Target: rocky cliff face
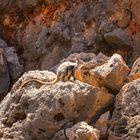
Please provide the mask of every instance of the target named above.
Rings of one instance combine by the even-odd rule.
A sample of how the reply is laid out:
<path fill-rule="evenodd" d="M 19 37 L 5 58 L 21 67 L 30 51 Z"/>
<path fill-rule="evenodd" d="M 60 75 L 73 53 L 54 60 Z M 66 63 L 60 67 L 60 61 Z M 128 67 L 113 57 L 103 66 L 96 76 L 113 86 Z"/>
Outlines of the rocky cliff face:
<path fill-rule="evenodd" d="M 57 64 L 63 58 L 68 56 L 69 54 L 78 52 L 89 51 L 96 52 L 94 53 L 102 52 L 109 55 L 115 52 L 121 53 L 126 61 L 130 62 L 132 58 L 132 50 L 135 54 L 134 60 L 138 56 L 139 48 L 138 50 L 139 42 L 139 15 L 139 1 L 135 1 L 131 0 L 127 1 L 101 0 L 90 0 L 86 1 L 74 0 L 76 1 L 60 0 L 57 1 L 53 0 L 33 0 L 29 2 L 21 0 L 17 1 L 8 1 L 1 0 L 0 2 L 1 26 L 2 30 L 1 35 L 8 43 L 10 46 L 14 46 L 19 54 L 20 54 L 24 57 L 26 69 L 30 70 L 35 68 L 44 69 L 49 69 Z"/>
<path fill-rule="evenodd" d="M 139 80 L 140 76 L 139 72 L 140 42 L 140 0 L 48 0 L 0 0 L 0 102 L 1 100 L 0 109 L 0 138 L 5 139 L 21 139 L 25 140 L 36 139 L 68 139 L 72 140 L 87 139 L 91 140 L 106 139 L 112 140 L 125 139 L 123 140 L 139 139 Z M 24 87 L 20 89 L 20 86 L 27 80 L 34 78 L 45 81 L 49 81 L 57 77 L 54 73 L 46 71 L 33 71 L 23 75 L 22 74 L 30 70 L 47 70 L 55 72 L 60 64 L 66 61 L 74 62 L 76 57 L 86 65 L 79 65 L 74 74 L 77 81 L 73 83 L 70 81 L 63 83 L 58 83 L 54 86 L 47 86 L 42 89 L 40 84 L 33 82 L 29 83 Z M 102 132 L 100 126 L 104 119 L 106 132 Z M 109 110 L 108 118 L 100 115 Z M 48 110 L 51 106 L 54 111 L 57 106 L 57 112 Z M 71 122 L 72 120 L 73 124 L 67 126 L 67 122 Z M 9 91 L 7 97 L 2 101 L 3 98 Z M 40 114 L 43 114 L 45 109 L 45 114 L 42 118 Z M 54 103 L 47 103 L 51 100 Z M 93 127 L 97 127 L 100 131 L 96 129 Z M 62 100 L 58 99 L 62 96 Z M 114 106 L 113 101 L 116 100 Z M 30 103 L 34 100 L 34 104 Z M 46 119 L 46 114 L 48 115 Z M 47 127 L 44 123 L 48 125 Z"/>
<path fill-rule="evenodd" d="M 109 59 L 101 63 L 104 64 L 96 63 L 102 58 L 100 53 L 100 57 L 96 56 L 92 57 L 91 61 L 83 63 L 74 71 L 76 80 L 58 81 L 52 84 L 48 84 L 48 82 L 53 81 L 57 76 L 53 72 L 36 70 L 24 74 L 14 85 L 11 90 L 3 100 L 0 105 L 0 139 L 30 140 L 34 139 L 41 140 L 61 140 L 65 139 L 74 140 L 111 140 L 131 139 L 135 138 L 137 140 L 139 139 L 139 80 L 138 72 L 139 74 L 138 59 L 134 64 L 129 75 L 129 69 L 119 54 L 115 54 L 110 58 L 106 58 Z M 115 100 L 115 106 L 113 112 L 113 116 L 111 115 L 114 104 Z M 136 78 L 131 80 L 129 83 L 131 75 Z M 137 73 L 132 72 L 137 68 Z M 110 111 L 110 113 L 105 113 L 106 111 Z M 114 96 L 118 93 L 116 97 Z M 101 116 L 104 112 L 105 114 Z"/>
<path fill-rule="evenodd" d="M 133 61 L 139 56 L 139 17 L 139 1 L 137 0 L 122 1 L 118 0 L 114 1 L 115 0 L 75 0 L 71 1 L 67 0 L 22 0 L 13 1 L 9 0 L 0 0 L 0 37 L 8 44 L 8 47 L 14 47 L 15 50 L 14 53 L 17 53 L 17 56 L 10 56 L 14 62 L 10 62 L 10 73 L 12 70 L 12 75 L 10 78 L 11 84 L 19 78 L 23 72 L 23 71 L 34 70 L 34 69 L 49 70 L 53 68 L 64 58 L 68 57 L 70 54 L 82 52 L 92 52 L 98 54 L 100 51 L 109 56 L 111 56 L 115 52 L 121 54 L 128 65 L 131 66 Z M 2 43 L 0 46 L 3 50 L 3 45 L 7 46 Z M 12 67 L 14 63 L 14 67 L 18 67 L 17 69 Z M 7 52 L 5 55 L 8 56 Z M 16 72 L 18 68 L 18 73 Z"/>

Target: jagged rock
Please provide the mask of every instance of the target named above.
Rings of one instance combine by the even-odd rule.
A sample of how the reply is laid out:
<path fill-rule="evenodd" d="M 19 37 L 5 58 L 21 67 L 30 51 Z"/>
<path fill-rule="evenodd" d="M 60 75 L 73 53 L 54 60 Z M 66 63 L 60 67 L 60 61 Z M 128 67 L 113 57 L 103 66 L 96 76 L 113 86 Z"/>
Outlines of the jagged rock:
<path fill-rule="evenodd" d="M 86 63 L 92 63 L 94 65 L 99 65 L 103 64 L 109 60 L 109 57 L 106 56 L 102 53 L 100 53 L 97 55 L 91 52 L 92 53 L 88 53 L 83 52 L 79 53 L 75 53 L 71 54 L 65 59 L 61 60 L 61 64 L 62 63 L 66 61 L 68 61 L 75 62 L 75 58 L 77 58 L 81 61 L 78 62 L 81 64 L 85 62 Z M 56 71 L 57 68 L 60 64 L 57 65 L 51 68 L 52 71 Z M 80 80 L 78 77 L 79 74 L 75 76 L 77 77 L 76 79 Z M 80 71 L 80 68 L 79 69 Z"/>
<path fill-rule="evenodd" d="M 111 136 L 111 131 L 110 133 L 109 131 L 110 135 L 108 139 L 109 140 L 122 140 L 121 137 L 115 136 L 112 134 Z"/>
<path fill-rule="evenodd" d="M 118 17 L 118 21 L 117 24 L 120 28 L 124 28 L 128 27 L 130 23 L 132 18 L 132 14 L 131 10 L 125 7 L 123 10 L 122 8 L 120 14 L 121 14 L 119 19 Z"/>
<path fill-rule="evenodd" d="M 69 139 L 72 140 L 86 140 L 84 139 L 89 140 L 99 140 L 100 135 L 99 130 L 95 129 L 92 127 L 88 125 L 84 122 L 81 122 L 75 125 L 71 128 L 67 129 L 66 133 Z"/>
<path fill-rule="evenodd" d="M 140 78 L 140 58 L 138 58 L 134 63 L 131 69 L 130 74 L 129 74 L 127 79 L 128 81 L 129 82 L 138 78 Z"/>
<path fill-rule="evenodd" d="M 132 48 L 132 41 L 131 37 L 129 33 L 120 28 L 118 29 L 116 29 L 111 32 L 107 33 L 104 34 L 104 37 L 108 44 L 111 45 L 115 45 L 121 48 L 124 47 L 126 47 L 127 50 L 129 47 L 129 50 L 131 46 Z"/>
<path fill-rule="evenodd" d="M 61 130 L 57 133 L 55 135 L 53 139 L 54 140 L 62 140 L 66 139 L 73 140 L 99 140 L 100 134 L 99 130 L 96 129 L 89 125 L 85 122 L 80 122 L 76 124 L 70 128 L 65 129 L 67 130 Z M 66 134 L 64 134 L 64 131 L 65 131 Z"/>
<path fill-rule="evenodd" d="M 132 46 L 132 42 L 131 37 L 128 37 L 127 32 L 127 28 L 124 32 L 123 29 L 118 29 L 117 23 L 122 27 L 128 26 L 129 22 L 131 19 L 131 15 L 129 15 L 131 8 L 127 6 L 122 7 L 123 3 L 129 3 L 126 5 L 130 5 L 132 3 L 130 1 L 126 2 L 114 2 L 113 0 L 101 1 L 93 0 L 85 1 L 77 0 L 79 1 L 56 0 L 29 0 L 20 0 L 16 1 L 6 0 L 4 1 L 0 0 L 0 9 L 3 9 L 1 14 L 0 12 L 0 25 L 2 25 L 6 38 L 10 44 L 14 44 L 19 52 L 24 54 L 26 70 L 37 69 L 45 70 L 49 70 L 60 62 L 64 58 L 66 58 L 69 54 L 78 52 L 88 51 L 97 53 L 102 52 L 108 54 L 112 53 L 117 50 L 115 45 L 116 45 L 122 48 L 128 48 L 125 46 Z M 104 38 L 104 34 L 106 35 L 119 30 L 123 30 L 118 32 L 115 39 L 112 44 L 117 43 L 114 45 L 109 43 L 109 47 Z M 8 21 L 9 22 L 7 25 L 3 25 Z M 123 15 L 120 13 L 123 12 Z M 112 20 L 116 18 L 116 20 Z"/>
<path fill-rule="evenodd" d="M 13 4 L 15 7 L 21 8 L 19 9 L 23 10 L 27 10 L 31 11 L 33 7 L 35 7 L 40 0 L 30 0 L 32 1 L 24 0 L 26 1 L 22 0 L 14 1 L 8 0 L 4 0 L 6 1 L 1 0 L 0 3 L 0 11 L 7 10 L 9 9 L 7 8 L 11 8 Z"/>
<path fill-rule="evenodd" d="M 140 53 L 140 47 L 139 49 L 140 43 L 140 38 L 139 40 L 140 36 L 140 32 L 138 32 L 135 36 L 133 40 L 134 40 L 134 47 L 132 48 L 134 48 L 133 61 L 135 61 L 138 57 L 139 59 Z"/>
<path fill-rule="evenodd" d="M 140 46 L 139 48 L 140 44 L 140 26 L 139 28 L 140 22 L 140 14 L 139 16 L 140 8 L 140 1 L 136 0 L 138 1 L 132 1 L 131 6 L 131 10 L 133 17 L 131 21 L 131 25 L 130 23 L 129 29 L 131 32 L 131 34 L 133 38 L 133 47 L 134 51 L 133 60 L 134 62 L 140 55 Z"/>
<path fill-rule="evenodd" d="M 86 53 L 82 52 L 80 53 L 73 53 L 69 55 L 65 60 L 64 58 L 64 61 L 72 61 L 76 58 L 77 58 L 85 62 L 87 61 L 91 61 L 90 60 L 95 58 L 97 56 L 93 53 Z M 63 60 L 62 60 L 62 61 L 63 61 Z"/>
<path fill-rule="evenodd" d="M 40 0 L 29 0 L 31 1 L 25 0 L 19 0 L 17 1 L 16 2 L 17 5 L 20 9 L 25 10 L 31 10 L 31 8 L 35 7 L 38 3 Z"/>
<path fill-rule="evenodd" d="M 4 40 L 0 39 L 0 48 L 4 48 L 3 49 L 7 47 L 8 47 Z"/>
<path fill-rule="evenodd" d="M 71 53 L 76 53 L 81 52 L 85 50 L 87 50 L 87 46 L 86 41 L 83 35 L 79 33 L 78 35 L 78 33 L 75 35 L 74 36 L 72 39 L 71 45 L 72 45 L 70 52 Z"/>
<path fill-rule="evenodd" d="M 64 24 L 66 23 L 59 22 L 61 23 L 57 22 L 55 26 L 50 33 L 46 41 L 47 42 L 46 46 L 48 49 L 42 58 L 41 67 L 42 70 L 47 69 L 49 69 L 58 64 L 62 59 L 67 57 L 69 53 L 68 53 L 70 50 L 71 46 L 70 39 L 71 41 L 70 36 L 70 29 Z"/>
<path fill-rule="evenodd" d="M 123 85 L 129 72 L 129 68 L 128 67 L 121 56 L 118 54 L 114 54 L 107 63 L 104 64 L 100 66 L 98 66 L 91 70 L 90 71 L 92 81 L 95 82 L 96 87 L 97 86 L 102 86 L 102 85 L 109 88 L 113 90 L 119 90 Z M 93 84 L 94 86 L 94 83 Z"/>
<path fill-rule="evenodd" d="M 44 52 L 46 51 L 46 43 L 48 30 L 47 29 L 45 26 L 37 26 L 31 23 L 30 23 L 26 28 L 24 32 L 24 35 L 22 37 L 22 42 L 24 49 L 24 54 L 23 54 L 25 59 L 29 61 L 32 61 L 38 59 L 43 53 Z M 21 43 L 20 41 L 19 43 Z"/>
<path fill-rule="evenodd" d="M 4 49 L 5 51 L 4 50 L 5 57 L 7 61 L 9 70 L 10 76 L 11 77 L 13 81 L 17 80 L 21 75 L 23 71 L 23 66 L 19 63 L 19 59 L 17 55 L 16 50 L 12 47 L 8 47 Z"/>
<path fill-rule="evenodd" d="M 139 95 L 140 87 L 140 79 L 137 79 L 123 86 L 123 87 L 120 92 L 117 96 L 116 98 L 115 109 L 113 113 L 113 115 L 109 132 L 110 138 L 111 136 L 110 140 L 114 140 L 113 137 L 116 138 L 118 138 L 118 140 L 130 140 L 134 139 L 135 140 L 139 140 L 140 136 L 140 103 L 139 105 L 140 97 L 140 93 Z"/>
<path fill-rule="evenodd" d="M 70 45 L 69 38 L 66 37 L 69 35 L 65 35 L 68 29 L 62 26 L 59 27 L 59 30 L 55 28 L 51 30 L 50 30 L 44 26 L 35 25 L 31 23 L 26 27 L 26 28 L 23 35 L 21 36 L 19 40 L 20 40 L 21 38 L 24 49 L 24 57 L 26 60 L 26 64 L 28 69 L 31 70 L 29 69 L 35 68 L 34 65 L 36 65 L 36 70 L 37 69 L 41 68 L 41 70 L 44 70 L 49 69 L 58 64 L 63 57 L 67 57 L 68 54 L 67 54 L 70 49 Z M 19 44 L 21 44 L 21 41 L 19 41 Z"/>
<path fill-rule="evenodd" d="M 75 59 L 76 58 L 77 58 L 83 61 L 84 62 L 99 63 L 104 63 L 110 58 L 108 57 L 102 53 L 100 53 L 97 55 L 91 52 L 92 53 L 88 53 L 82 52 L 80 53 L 75 53 L 71 54 L 65 59 L 64 60 L 65 61 L 74 61 Z M 63 59 L 62 61 L 63 63 Z"/>
<path fill-rule="evenodd" d="M 105 113 L 100 116 L 100 117 L 96 122 L 95 126 L 100 132 L 100 140 L 106 140 L 108 136 L 108 129 L 110 116 L 110 112 L 109 111 Z"/>
<path fill-rule="evenodd" d="M 19 80 L 12 89 L 11 91 L 5 98 L 0 105 L 0 129 L 1 139 L 30 140 L 30 139 L 45 140 L 49 139 L 52 136 L 59 130 L 63 128 L 68 122 L 72 122 L 76 123 L 80 121 L 96 121 L 96 117 L 103 113 L 107 107 L 113 103 L 113 95 L 109 94 L 106 90 L 97 88 L 77 81 L 59 82 L 55 84 L 50 85 L 46 85 L 40 86 L 40 84 L 36 82 L 34 83 L 30 82 L 20 89 L 20 85 L 24 83 L 27 79 L 36 78 L 49 81 L 55 77 L 56 79 L 56 75 L 51 72 L 45 71 L 34 71 L 27 73 L 22 77 Z"/>
<path fill-rule="evenodd" d="M 4 51 L 1 47 L 0 50 L 0 102 L 9 89 L 10 83 L 9 73 L 8 68 L 4 54 Z"/>
<path fill-rule="evenodd" d="M 87 63 L 80 64 L 76 69 L 74 73 L 76 79 L 82 82 L 87 83 L 94 86 L 100 86 L 98 82 L 97 83 L 96 79 L 93 78 L 92 73 L 90 73 L 90 70 L 95 68 L 96 67 L 101 65 L 105 63 L 109 60 L 109 57 L 105 56 L 104 54 L 100 53 L 98 55 L 91 58 L 90 59 L 90 54 L 89 52 L 86 56 L 86 57 L 81 58 L 83 57 L 80 58 L 83 59 L 84 63 L 85 62 Z M 89 59 L 86 59 L 87 58 Z"/>
<path fill-rule="evenodd" d="M 131 9 L 133 14 L 133 18 L 134 18 L 138 25 L 140 25 L 140 20 L 139 22 L 140 18 L 140 14 L 139 16 L 140 8 L 140 1 L 132 1 L 132 9 Z"/>
<path fill-rule="evenodd" d="M 124 81 L 125 81 L 128 74 L 129 70 L 128 66 L 126 65 L 123 59 L 119 54 L 114 54 L 108 61 L 108 58 L 103 55 L 100 54 L 98 61 L 93 62 L 93 61 L 90 62 L 86 64 L 80 65 L 75 71 L 75 78 L 80 81 L 84 82 L 97 87 L 101 87 L 104 86 L 113 90 L 119 90 L 123 85 Z"/>

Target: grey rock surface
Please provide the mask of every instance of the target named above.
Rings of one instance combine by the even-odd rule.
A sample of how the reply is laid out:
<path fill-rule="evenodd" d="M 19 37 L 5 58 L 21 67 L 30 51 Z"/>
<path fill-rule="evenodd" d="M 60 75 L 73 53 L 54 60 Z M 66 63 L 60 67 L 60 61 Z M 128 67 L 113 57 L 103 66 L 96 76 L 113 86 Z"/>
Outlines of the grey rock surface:
<path fill-rule="evenodd" d="M 100 136 L 100 134 L 99 130 L 96 129 L 89 125 L 85 122 L 80 122 L 76 124 L 70 128 L 66 128 L 66 130 L 61 130 L 57 133 L 55 135 L 53 138 L 53 140 L 62 140 L 66 139 L 73 140 L 99 140 Z M 64 135 L 64 131 L 66 131 L 65 133 Z"/>
<path fill-rule="evenodd" d="M 4 55 L 4 51 L 1 47 L 0 50 L 0 101 L 3 99 L 4 95 L 8 92 L 10 85 L 10 80 L 8 67 L 6 61 L 6 59 Z"/>
<path fill-rule="evenodd" d="M 140 79 L 137 79 L 123 86 L 123 87 L 118 95 L 117 95 L 116 99 L 115 108 L 112 119 L 109 133 L 110 137 L 115 138 L 115 137 L 119 139 L 120 140 L 124 139 L 125 140 L 130 140 L 134 139 L 135 140 L 139 140 L 140 136 L 139 129 L 140 131 L 140 103 L 139 105 L 140 97 L 139 91 L 140 89 Z M 112 140 L 111 138 L 110 140 Z"/>
<path fill-rule="evenodd" d="M 113 96 L 106 91 L 86 84 L 84 84 L 78 81 L 59 82 L 55 84 L 49 85 L 41 85 L 37 82 L 30 82 L 24 86 L 20 90 L 19 86 L 28 79 L 37 78 L 37 79 L 50 81 L 57 77 L 52 72 L 44 71 L 33 71 L 26 73 L 18 81 L 13 87 L 11 91 L 3 100 L 0 105 L 0 134 L 1 139 L 29 140 L 33 139 L 42 140 L 49 140 L 57 131 L 61 129 L 69 122 L 77 123 L 84 120 L 88 122 L 94 120 L 95 122 L 97 115 L 98 115 L 104 112 L 105 105 L 108 106 L 113 102 Z M 104 101 L 102 98 L 102 95 L 108 95 L 107 100 Z"/>
<path fill-rule="evenodd" d="M 121 29 L 112 30 L 114 31 L 104 34 L 104 37 L 108 44 L 111 45 L 116 45 L 116 46 L 121 48 L 121 47 L 125 49 L 130 49 L 132 46 L 132 39 L 130 35 L 127 31 L 124 31 L 124 30 L 120 28 Z"/>
<path fill-rule="evenodd" d="M 16 81 L 21 75 L 23 72 L 23 65 L 20 64 L 19 59 L 17 55 L 16 51 L 14 47 L 8 47 L 4 49 L 5 51 L 4 52 L 6 60 L 8 65 L 9 73 L 10 76 L 12 81 Z"/>

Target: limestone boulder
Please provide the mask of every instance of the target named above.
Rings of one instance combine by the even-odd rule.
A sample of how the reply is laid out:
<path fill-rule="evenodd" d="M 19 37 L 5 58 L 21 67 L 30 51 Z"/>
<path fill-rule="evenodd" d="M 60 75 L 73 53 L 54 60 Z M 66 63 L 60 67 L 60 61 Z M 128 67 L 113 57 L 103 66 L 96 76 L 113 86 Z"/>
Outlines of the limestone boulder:
<path fill-rule="evenodd" d="M 138 78 L 140 78 L 140 58 L 138 58 L 134 63 L 131 69 L 130 74 L 129 74 L 127 79 L 128 81 L 129 82 Z"/>
<path fill-rule="evenodd" d="M 116 90 L 120 90 L 123 85 L 129 72 L 129 68 L 128 67 L 121 56 L 118 54 L 114 54 L 107 63 L 104 64 L 100 66 L 95 67 L 94 69 L 90 70 L 91 75 L 93 76 L 90 78 L 94 80 L 96 85 L 98 86 L 102 86 L 102 85 L 109 88 L 109 89 Z"/>
<path fill-rule="evenodd" d="M 22 77 L 19 78 L 17 82 L 13 85 L 10 92 L 12 93 L 10 94 L 12 94 L 17 91 L 20 86 L 21 85 L 26 81 L 30 79 L 37 79 L 43 81 L 49 82 L 55 80 L 56 76 L 56 74 L 52 72 L 45 71 L 41 71 L 35 70 L 33 71 L 25 72 Z M 33 86 L 37 86 L 38 85 L 37 82 L 33 82 L 34 83 Z M 27 83 L 30 85 L 32 82 L 31 83 Z"/>
<path fill-rule="evenodd" d="M 82 83 L 78 81 L 57 82 L 56 84 L 48 85 L 44 84 L 44 85 L 40 84 L 37 82 L 30 82 L 21 88 L 20 89 L 20 85 L 24 83 L 28 79 L 35 78 L 46 81 L 51 81 L 55 79 L 56 75 L 51 72 L 47 71 L 33 71 L 24 74 L 17 82 L 13 87 L 10 93 L 3 100 L 0 105 L 0 139 L 29 140 L 33 139 L 42 140 L 48 140 L 55 135 L 58 130 L 63 129 L 67 123 L 71 122 L 74 124 L 83 121 L 89 122 L 96 121 L 99 116 L 105 111 L 108 106 L 112 105 L 114 97 L 105 90 Z"/>
<path fill-rule="evenodd" d="M 96 129 L 89 125 L 85 122 L 80 122 L 76 124 L 70 128 L 65 129 L 67 130 L 60 130 L 54 137 L 53 140 L 62 140 L 66 139 L 73 140 L 99 140 L 100 134 L 99 130 Z M 64 131 L 65 131 L 65 135 L 64 132 Z"/>
<path fill-rule="evenodd" d="M 91 62 L 81 65 L 79 65 L 77 69 L 75 71 L 75 76 L 77 80 L 84 82 L 97 87 L 101 87 L 103 86 L 108 88 L 112 90 L 118 90 L 123 86 L 124 82 L 126 79 L 129 72 L 129 68 L 128 67 L 121 56 L 119 54 L 115 54 L 108 60 L 103 57 L 100 57 L 103 59 L 98 59 L 102 61 Z"/>
<path fill-rule="evenodd" d="M 138 80 L 133 80 L 133 81 L 123 86 L 123 87 L 120 92 L 117 96 L 116 98 L 115 109 L 113 113 L 113 116 L 111 121 L 111 125 L 109 131 L 109 140 L 139 140 L 140 136 L 140 98 L 140 92 L 139 94 L 140 88 L 140 79 L 136 79 Z"/>

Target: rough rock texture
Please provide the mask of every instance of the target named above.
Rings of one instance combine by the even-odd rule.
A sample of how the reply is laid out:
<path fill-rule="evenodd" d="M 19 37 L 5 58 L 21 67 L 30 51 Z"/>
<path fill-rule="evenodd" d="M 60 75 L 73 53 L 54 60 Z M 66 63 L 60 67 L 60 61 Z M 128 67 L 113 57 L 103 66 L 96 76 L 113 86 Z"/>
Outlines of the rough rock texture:
<path fill-rule="evenodd" d="M 0 40 L 0 101 L 1 101 L 10 88 L 11 84 L 17 80 L 21 75 L 23 72 L 23 67 L 20 63 L 19 61 L 19 57 L 17 55 L 16 51 L 14 47 L 8 47 L 8 46 L 1 38 Z"/>
<path fill-rule="evenodd" d="M 106 140 L 108 136 L 109 121 L 110 117 L 110 112 L 109 111 L 101 115 L 99 119 L 96 121 L 95 128 L 97 128 L 100 132 L 100 140 Z"/>
<path fill-rule="evenodd" d="M 91 52 L 89 53 L 82 52 L 80 53 L 73 53 L 70 55 L 65 59 L 64 60 L 64 61 L 68 60 L 66 61 L 74 61 L 75 58 L 77 58 L 86 63 L 90 62 L 91 63 L 98 64 L 98 66 L 100 62 L 101 64 L 107 62 L 105 61 L 109 60 L 109 57 L 108 57 L 102 53 L 99 53 L 97 56 L 96 54 Z M 63 63 L 63 60 L 62 61 Z"/>
<path fill-rule="evenodd" d="M 128 81 L 129 82 L 138 78 L 140 78 L 140 58 L 138 58 L 134 63 L 131 69 L 130 74 L 129 74 L 127 79 Z"/>
<path fill-rule="evenodd" d="M 96 54 L 91 52 L 92 53 L 86 53 L 82 52 L 80 53 L 73 53 L 66 58 L 61 60 L 60 64 L 61 63 L 62 63 L 66 61 L 68 61 L 75 62 L 75 58 L 76 58 L 80 61 L 79 62 L 78 61 L 79 65 L 84 63 L 85 65 L 85 63 L 93 65 L 91 66 L 94 67 L 97 65 L 99 65 L 103 64 L 109 60 L 109 57 L 108 57 L 102 53 L 99 53 L 97 56 Z M 59 65 L 59 64 L 51 68 L 51 70 L 56 71 L 56 70 Z M 77 76 L 79 75 L 75 75 L 79 81 L 79 78 Z"/>
<path fill-rule="evenodd" d="M 111 45 L 115 45 L 117 47 L 123 47 L 121 48 L 128 50 L 126 49 L 130 49 L 131 46 L 132 48 L 132 40 L 130 34 L 122 29 L 117 29 L 115 30 L 114 30 L 111 32 L 104 34 L 104 37 L 108 44 Z"/>
<path fill-rule="evenodd" d="M 74 56 L 85 62 L 92 63 L 92 65 L 87 64 L 86 67 L 80 67 L 77 71 L 77 79 L 83 82 L 99 87 L 106 86 L 113 94 L 116 89 L 118 92 L 124 83 L 129 70 L 128 67 L 131 67 L 133 62 L 140 56 L 140 1 L 138 0 L 0 0 L 0 46 L 4 51 L 4 56 L 0 55 L 0 64 L 4 59 L 4 65 L 2 68 L 5 70 L 1 72 L 1 66 L 0 67 L 0 88 L 4 86 L 6 92 L 9 88 L 9 84 L 12 85 L 23 72 L 23 68 L 22 63 L 24 66 L 24 71 L 39 69 L 44 70 L 51 70 L 55 71 L 58 65 L 65 60 L 73 61 Z M 138 61 L 136 61 L 128 78 L 128 82 L 139 78 Z M 109 65 L 108 57 L 112 56 L 115 52 L 122 56 L 126 63 L 119 57 L 119 63 L 115 62 L 115 60 Z M 22 78 L 13 86 L 11 93 L 20 92 L 20 88 L 17 92 L 16 90 L 25 80 L 37 76 L 31 75 L 33 76 L 23 79 Z M 106 101 L 110 97 L 104 90 L 105 94 L 97 97 L 101 97 Z M 101 55 L 101 63 L 96 58 L 99 52 L 101 52 L 107 56 Z M 28 83 L 37 88 L 40 88 L 40 84 L 34 82 L 34 84 Z M 38 79 L 45 80 L 47 78 L 42 77 L 40 73 L 41 78 L 37 77 Z M 13 46 L 18 54 L 14 53 L 14 49 L 8 48 Z M 120 136 L 113 136 L 113 138 L 118 139 Z M 94 68 L 97 64 L 102 65 Z M 98 106 L 104 106 L 104 101 L 103 100 L 103 104 Z M 48 81 L 52 80 L 47 77 Z M 84 72 L 80 70 L 83 68 Z M 105 61 L 108 61 L 106 64 Z M 95 111 L 91 116 L 95 113 Z"/>
<path fill-rule="evenodd" d="M 54 140 L 62 140 L 66 139 L 73 140 L 99 140 L 100 136 L 100 134 L 99 130 L 96 129 L 84 122 L 80 122 L 76 124 L 73 127 L 69 128 L 68 128 L 65 130 L 61 130 L 57 133 L 56 134 L 53 139 Z M 64 136 L 64 131 L 66 131 L 65 134 Z"/>
<path fill-rule="evenodd" d="M 23 72 L 23 66 L 20 64 L 19 59 L 17 55 L 16 50 L 12 47 L 7 47 L 4 49 L 4 53 L 7 61 L 9 72 L 10 77 L 12 81 L 16 81 L 21 75 Z"/>
<path fill-rule="evenodd" d="M 112 90 L 118 90 L 123 86 L 124 82 L 126 79 L 129 72 L 129 68 L 128 67 L 121 56 L 118 54 L 114 54 L 109 60 L 104 58 L 105 59 L 100 59 L 104 61 L 101 61 L 101 63 L 97 61 L 96 63 L 91 62 L 88 64 L 84 65 L 80 65 L 78 69 L 75 71 L 75 75 L 76 79 L 94 86 L 100 87 L 104 86 Z"/>
<path fill-rule="evenodd" d="M 131 5 L 131 10 L 133 17 L 132 21 L 131 19 L 130 28 L 128 29 L 130 29 L 133 39 L 133 44 L 134 48 L 133 46 L 134 50 L 134 60 L 138 58 L 140 55 L 140 47 L 139 49 L 140 42 L 140 38 L 139 40 L 140 34 L 140 21 L 139 23 L 140 15 L 139 16 L 140 8 L 140 1 L 137 0 L 135 1 L 132 0 Z"/>
<path fill-rule="evenodd" d="M 91 122 L 95 121 L 101 114 L 105 112 L 108 107 L 113 104 L 113 95 L 109 94 L 106 89 L 100 89 L 77 81 L 59 82 L 55 84 L 51 85 L 41 85 L 36 82 L 33 84 L 31 82 L 21 89 L 18 88 L 20 84 L 21 84 L 30 78 L 36 78 L 49 81 L 55 78 L 55 74 L 51 72 L 45 71 L 34 71 L 36 72 L 30 71 L 32 72 L 27 73 L 22 77 L 18 81 L 14 86 L 9 94 L 5 98 L 0 105 L 0 134 L 1 139 L 28 140 L 32 139 L 43 140 L 49 140 L 58 130 L 62 129 L 70 122 L 76 123 L 80 121 L 84 121 Z"/>
<path fill-rule="evenodd" d="M 100 66 L 95 67 L 94 69 L 90 71 L 90 72 L 93 77 L 93 78 L 99 86 L 101 85 L 105 85 L 103 86 L 110 88 L 108 89 L 116 90 L 120 90 L 124 83 L 124 82 L 126 79 L 129 72 L 129 68 L 128 67 L 121 56 L 118 54 L 114 54 L 107 63 L 104 64 Z"/>
<path fill-rule="evenodd" d="M 4 54 L 4 51 L 1 47 L 0 50 L 0 101 L 1 101 L 5 94 L 8 92 L 10 84 L 10 80 L 8 68 Z"/>
<path fill-rule="evenodd" d="M 115 52 L 119 52 L 123 54 L 127 62 L 132 61 L 132 56 L 133 48 L 137 54 L 138 46 L 136 42 L 139 42 L 138 33 L 140 31 L 136 22 L 140 18 L 137 14 L 139 10 L 138 3 L 131 0 L 127 1 L 101 0 L 77 0 L 73 1 L 65 0 L 23 0 L 14 1 L 6 0 L 0 0 L 0 26 L 2 26 L 2 36 L 6 39 L 8 43 L 14 46 L 18 52 L 24 56 L 26 67 L 27 70 L 34 69 L 49 69 L 57 64 L 61 60 L 67 56 L 72 53 L 86 52 L 88 51 L 97 53 L 102 52 L 111 55 Z"/>
<path fill-rule="evenodd" d="M 92 53 L 80 53 L 80 56 L 78 58 L 83 61 L 81 64 L 80 63 L 78 67 L 75 71 L 74 74 L 76 79 L 82 82 L 87 83 L 94 86 L 99 86 L 99 85 L 95 80 L 90 72 L 90 70 L 96 68 L 94 67 L 99 66 L 105 63 L 109 60 L 109 57 L 105 56 L 104 54 L 100 53 L 97 55 L 96 55 Z M 75 56 L 75 57 L 79 55 L 76 54 L 74 55 L 69 55 L 71 56 Z M 69 57 L 68 58 L 69 60 Z M 84 62 L 86 63 L 83 63 Z"/>
<path fill-rule="evenodd" d="M 124 86 L 121 90 L 119 94 L 117 95 L 116 100 L 115 108 L 112 119 L 109 133 L 111 138 L 116 137 L 121 140 L 139 140 L 140 136 L 140 93 L 139 95 L 140 87 L 140 79 L 137 79 L 125 85 Z M 115 139 L 111 139 L 109 140 L 113 140 Z"/>

